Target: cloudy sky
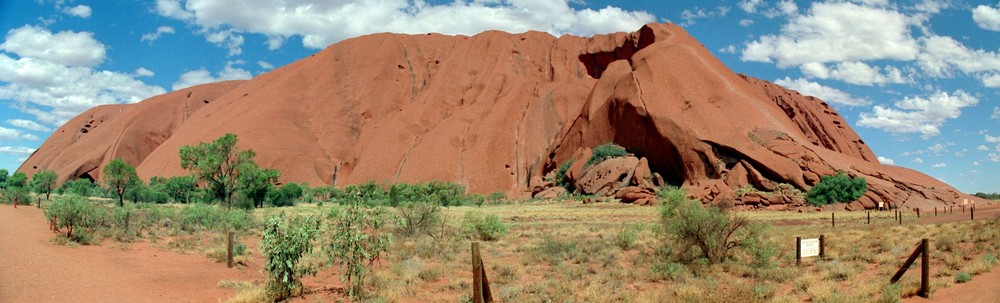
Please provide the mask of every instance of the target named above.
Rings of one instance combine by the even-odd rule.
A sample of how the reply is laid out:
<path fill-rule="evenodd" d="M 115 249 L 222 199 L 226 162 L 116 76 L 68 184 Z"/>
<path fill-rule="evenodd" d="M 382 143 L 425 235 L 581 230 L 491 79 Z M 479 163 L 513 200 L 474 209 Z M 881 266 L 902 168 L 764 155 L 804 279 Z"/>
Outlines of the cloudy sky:
<path fill-rule="evenodd" d="M 967 192 L 1000 192 L 1000 3 L 995 1 L 921 0 L 900 2 L 884 0 L 838 0 L 816 1 L 768 0 L 714 1 L 487 0 L 430 1 L 426 0 L 294 0 L 274 1 L 210 0 L 90 1 L 79 0 L 0 1 L 0 166 L 12 171 L 62 123 L 94 105 L 137 102 L 149 97 L 193 85 L 228 79 L 247 79 L 307 56 L 343 39 L 375 32 L 473 34 L 492 28 L 516 33 L 530 30 L 579 35 L 635 30 L 648 21 L 679 23 L 735 71 L 771 81 L 830 102 L 839 111 L 885 163 L 917 169 Z"/>

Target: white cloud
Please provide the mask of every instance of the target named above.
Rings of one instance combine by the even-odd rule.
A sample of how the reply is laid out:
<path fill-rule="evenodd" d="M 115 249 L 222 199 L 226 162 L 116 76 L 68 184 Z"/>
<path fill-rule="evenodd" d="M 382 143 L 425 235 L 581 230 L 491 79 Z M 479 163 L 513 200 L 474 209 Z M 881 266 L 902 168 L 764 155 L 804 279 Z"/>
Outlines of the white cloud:
<path fill-rule="evenodd" d="M 948 166 L 944 163 L 937 163 L 932 165 L 933 168 L 943 168 Z"/>
<path fill-rule="evenodd" d="M 40 139 L 40 138 L 32 134 L 22 134 L 21 137 L 22 139 L 32 141 L 39 141 Z"/>
<path fill-rule="evenodd" d="M 933 35 L 928 37 L 924 37 L 919 40 L 924 51 L 918 56 L 917 61 L 920 66 L 929 76 L 938 77 L 951 77 L 958 71 L 969 74 L 1000 71 L 1000 56 L 995 52 L 989 52 L 981 50 L 973 50 L 954 39 L 950 37 Z M 984 83 L 993 81 L 983 78 Z"/>
<path fill-rule="evenodd" d="M 992 74 L 986 74 L 981 76 L 980 79 L 984 86 L 992 88 L 1000 88 L 1000 73 L 996 73 Z"/>
<path fill-rule="evenodd" d="M 23 133 L 16 129 L 7 128 L 3 127 L 0 127 L 0 140 L 7 141 L 12 141 L 20 139 L 20 138 L 22 134 Z"/>
<path fill-rule="evenodd" d="M 457 0 L 435 5 L 424 1 L 383 1 L 375 3 L 359 0 L 324 1 L 319 0 L 280 1 L 204 0 L 157 0 L 156 10 L 160 15 L 183 21 L 196 26 L 207 39 L 219 41 L 219 35 L 227 37 L 221 45 L 234 50 L 229 46 L 241 42 L 240 33 L 252 33 L 266 36 L 272 49 L 278 47 L 290 36 L 301 36 L 304 47 L 319 49 L 346 38 L 378 32 L 417 33 L 437 32 L 447 34 L 473 34 L 492 29 L 514 32 L 537 30 L 557 35 L 565 34 L 588 35 L 618 31 L 634 31 L 643 24 L 657 20 L 653 15 L 640 11 L 629 11 L 610 6 L 597 10 L 571 8 L 568 0 Z"/>
<path fill-rule="evenodd" d="M 798 7 L 794 1 L 788 0 L 782 0 L 777 4 L 778 8 L 779 12 L 780 11 L 785 15 L 794 15 L 798 13 Z"/>
<path fill-rule="evenodd" d="M 262 68 L 268 70 L 270 70 L 274 68 L 273 64 L 270 63 L 265 61 L 258 61 L 258 65 Z"/>
<path fill-rule="evenodd" d="M 10 119 L 5 122 L 11 125 L 25 129 L 35 131 L 46 132 L 50 132 L 52 129 L 36 122 L 31 120 L 19 119 Z"/>
<path fill-rule="evenodd" d="M 762 0 L 744 0 L 740 2 L 738 6 L 743 10 L 749 13 L 756 13 L 757 11 L 757 7 L 761 5 L 762 4 Z"/>
<path fill-rule="evenodd" d="M 946 92 L 938 91 L 928 97 L 907 97 L 895 103 L 892 107 L 876 105 L 871 112 L 861 113 L 857 125 L 880 129 L 884 131 L 896 133 L 921 133 L 926 138 L 938 135 L 941 127 L 947 119 L 958 118 L 961 114 L 961 108 L 975 105 L 979 102 L 977 98 L 961 90 L 958 90 L 950 94 Z"/>
<path fill-rule="evenodd" d="M 0 153 L 4 154 L 19 155 L 28 155 L 32 154 L 35 150 L 36 149 L 25 147 L 0 146 Z"/>
<path fill-rule="evenodd" d="M 14 100 L 13 107 L 17 110 L 35 116 L 35 120 L 52 125 L 59 125 L 91 107 L 104 104 L 136 102 L 166 92 L 163 88 L 147 85 L 128 74 L 104 70 L 98 70 L 91 67 L 103 61 L 105 55 L 104 46 L 93 38 L 91 33 L 80 33 L 65 31 L 54 35 L 45 28 L 25 26 L 11 31 L 0 48 L 17 54 L 21 57 L 16 59 L 0 52 L 0 99 Z"/>
<path fill-rule="evenodd" d="M 800 92 L 805 95 L 811 95 L 830 102 L 852 106 L 868 105 L 871 102 L 862 98 L 855 98 L 848 93 L 835 88 L 825 86 L 800 78 L 793 80 L 787 77 L 773 81 L 777 84 Z"/>
<path fill-rule="evenodd" d="M 994 107 L 993 112 L 991 116 L 992 119 L 1000 119 L 1000 107 Z"/>
<path fill-rule="evenodd" d="M 47 28 L 26 25 L 9 31 L 3 44 L 0 44 L 0 50 L 16 54 L 22 58 L 33 58 L 47 61 L 62 65 L 77 66 L 94 66 L 102 63 L 106 55 L 105 46 L 93 38 L 93 33 L 65 31 L 53 34 Z"/>
<path fill-rule="evenodd" d="M 228 80 L 242 80 L 251 79 L 252 75 L 247 71 L 243 69 L 233 67 L 233 62 L 229 62 L 223 70 L 218 72 L 213 76 L 207 69 L 200 69 L 186 72 L 180 76 L 178 80 L 171 86 L 174 91 L 197 85 Z"/>
<path fill-rule="evenodd" d="M 924 163 L 924 162 L 921 158 L 917 157 L 918 158 L 914 158 L 911 162 L 916 163 Z"/>
<path fill-rule="evenodd" d="M 913 60 L 919 52 L 919 44 L 910 34 L 911 19 L 901 13 L 887 9 L 860 5 L 848 2 L 824 3 L 813 3 L 807 14 L 792 17 L 788 23 L 782 26 L 781 35 L 766 35 L 746 45 L 741 59 L 746 61 L 773 62 L 782 68 L 810 63 L 839 62 L 853 62 L 884 59 L 899 60 Z"/>
<path fill-rule="evenodd" d="M 739 22 L 740 26 L 744 27 L 748 27 L 754 24 L 754 20 L 750 19 L 741 19 Z"/>
<path fill-rule="evenodd" d="M 719 50 L 720 54 L 721 53 L 735 54 L 736 52 L 737 51 L 735 46 L 733 45 L 729 45 Z"/>
<path fill-rule="evenodd" d="M 987 156 L 990 161 L 995 162 L 1000 162 L 1000 154 L 995 153 L 991 153 Z"/>
<path fill-rule="evenodd" d="M 92 9 L 86 5 L 77 5 L 77 6 L 65 8 L 63 12 L 70 15 L 86 19 L 90 17 L 92 13 Z"/>
<path fill-rule="evenodd" d="M 991 143 L 1000 143 L 1000 137 L 996 137 L 988 135 L 984 135 L 984 138 L 986 142 Z"/>
<path fill-rule="evenodd" d="M 140 41 L 147 42 L 147 41 L 151 43 L 156 40 L 160 38 L 164 34 L 171 34 L 175 33 L 174 28 L 169 26 L 161 26 L 157 28 L 155 32 L 148 33 L 141 35 Z"/>
<path fill-rule="evenodd" d="M 137 77 L 149 77 L 156 76 L 154 72 L 144 67 L 140 67 L 135 70 L 134 75 Z"/>
<path fill-rule="evenodd" d="M 977 147 L 977 150 L 982 151 L 989 151 L 989 148 L 984 145 L 981 145 Z"/>
<path fill-rule="evenodd" d="M 710 9 L 708 10 L 697 7 L 692 10 L 687 9 L 683 10 L 681 14 L 681 19 L 685 20 L 679 25 L 686 27 L 696 24 L 698 19 L 714 19 L 726 16 L 731 8 L 723 6 L 724 7 L 719 7 L 713 10 Z"/>
<path fill-rule="evenodd" d="M 799 68 L 805 75 L 821 79 L 830 79 L 839 80 L 851 84 L 872 86 L 870 85 L 877 85 L 905 83 L 911 82 L 903 74 L 902 70 L 894 66 L 874 67 L 862 62 L 841 62 L 836 64 L 831 68 L 822 63 L 814 62 L 802 64 Z"/>
<path fill-rule="evenodd" d="M 996 8 L 985 5 L 979 5 L 972 11 L 973 15 L 973 19 L 980 28 L 993 31 L 1000 31 L 1000 8 Z M 997 6 L 1000 6 L 999 2 Z"/>
<path fill-rule="evenodd" d="M 895 163 L 893 159 L 885 157 L 879 156 L 877 158 L 881 164 L 890 165 L 894 165 Z"/>
<path fill-rule="evenodd" d="M 945 151 L 946 147 L 942 144 L 939 143 L 929 147 L 928 150 L 938 154 L 944 151 Z"/>

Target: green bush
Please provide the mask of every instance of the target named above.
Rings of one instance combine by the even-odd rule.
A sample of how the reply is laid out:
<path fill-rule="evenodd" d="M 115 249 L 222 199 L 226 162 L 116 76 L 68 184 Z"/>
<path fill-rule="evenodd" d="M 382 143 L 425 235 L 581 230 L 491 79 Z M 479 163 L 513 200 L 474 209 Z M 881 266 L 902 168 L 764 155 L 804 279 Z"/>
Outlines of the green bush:
<path fill-rule="evenodd" d="M 505 235 L 508 229 L 506 225 L 502 222 L 498 216 L 494 214 L 484 215 L 483 213 L 475 211 L 470 211 L 465 213 L 461 224 L 463 232 L 469 237 L 473 239 L 479 239 L 485 241 L 494 241 Z"/>
<path fill-rule="evenodd" d="M 346 205 L 343 209 L 333 208 L 328 216 L 332 219 L 331 231 L 332 238 L 326 247 L 326 251 L 331 263 L 337 264 L 341 267 L 340 276 L 342 282 L 347 286 L 349 296 L 354 297 L 363 295 L 365 278 L 371 267 L 378 263 L 382 256 L 387 253 L 391 238 L 384 230 L 387 215 L 384 208 L 380 207 L 370 208 L 365 207 L 359 200 Z"/>
<path fill-rule="evenodd" d="M 556 173 L 554 183 L 562 186 L 568 190 L 571 190 L 572 186 L 569 181 L 570 180 L 565 180 L 565 174 L 575 161 L 571 159 L 562 163 Z"/>
<path fill-rule="evenodd" d="M 702 206 L 702 202 L 684 198 L 684 194 L 668 193 L 661 209 L 661 221 L 664 227 L 667 247 L 676 248 L 675 256 L 682 261 L 689 261 L 700 258 L 712 264 L 723 262 L 729 258 L 733 249 L 744 249 L 757 245 L 764 245 L 763 234 L 763 228 L 751 223 L 746 217 L 738 216 L 731 212 L 724 211 L 716 206 Z"/>
<path fill-rule="evenodd" d="M 429 233 L 433 228 L 442 222 L 440 206 L 427 202 L 417 202 L 415 203 L 409 203 L 396 208 L 396 212 L 399 220 L 399 229 L 401 234 L 405 236 L 410 236 L 422 233 Z"/>
<path fill-rule="evenodd" d="M 85 230 L 88 225 L 88 219 L 93 219 L 94 213 L 94 207 L 81 196 L 71 194 L 56 198 L 48 207 L 45 211 L 45 215 L 50 223 L 55 223 L 57 229 L 66 228 L 67 237 L 76 242 L 81 243 L 87 243 L 89 239 L 89 235 Z"/>
<path fill-rule="evenodd" d="M 631 248 L 635 247 L 635 243 L 637 239 L 637 232 L 635 228 L 628 228 L 624 227 L 615 235 L 615 244 L 624 251 L 630 250 Z"/>
<path fill-rule="evenodd" d="M 972 280 L 972 275 L 968 273 L 964 272 L 957 272 L 955 276 L 955 282 L 958 283 L 964 283 L 968 282 Z"/>
<path fill-rule="evenodd" d="M 92 191 L 96 186 L 89 179 L 82 178 L 66 181 L 61 188 L 60 192 L 64 194 L 74 194 L 85 197 L 91 196 L 93 195 Z"/>
<path fill-rule="evenodd" d="M 623 157 L 628 155 L 627 151 L 622 147 L 615 144 L 609 142 L 596 147 L 593 150 L 592 155 L 586 163 L 584 164 L 583 169 L 590 167 L 592 165 L 597 164 L 607 159 L 618 157 Z"/>
<path fill-rule="evenodd" d="M 7 204 L 13 204 L 14 199 L 17 199 L 19 205 L 22 206 L 27 205 L 31 205 L 32 200 L 29 192 L 26 187 L 16 187 L 3 190 L 2 199 L 2 203 Z"/>
<path fill-rule="evenodd" d="M 498 203 L 502 202 L 508 198 L 504 192 L 495 192 L 487 196 L 486 200 L 491 203 Z"/>
<path fill-rule="evenodd" d="M 836 175 L 821 177 L 821 181 L 807 193 L 807 203 L 814 206 L 820 206 L 837 202 L 850 202 L 858 199 L 868 190 L 866 182 L 864 178 L 852 178 L 841 172 Z"/>
<path fill-rule="evenodd" d="M 317 270 L 314 266 L 299 264 L 300 259 L 306 254 L 312 251 L 312 242 L 319 231 L 319 221 L 313 217 L 303 217 L 295 216 L 287 219 L 280 213 L 267 219 L 263 233 L 263 238 L 260 244 L 260 248 L 266 259 L 265 269 L 268 273 L 267 288 L 270 294 L 274 296 L 275 301 L 281 301 L 291 296 L 295 290 L 301 287 L 300 278 L 305 275 L 315 275 Z"/>

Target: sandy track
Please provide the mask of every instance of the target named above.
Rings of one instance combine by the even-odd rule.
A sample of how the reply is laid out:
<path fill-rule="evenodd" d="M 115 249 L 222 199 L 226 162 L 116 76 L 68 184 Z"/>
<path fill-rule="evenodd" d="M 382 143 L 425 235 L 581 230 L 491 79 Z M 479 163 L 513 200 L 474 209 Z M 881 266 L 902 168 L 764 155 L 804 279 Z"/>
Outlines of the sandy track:
<path fill-rule="evenodd" d="M 15 210 L 11 205 L 0 205 L 0 302 L 217 302 L 234 295 L 233 291 L 217 287 L 218 281 L 227 279 L 248 280 L 259 275 L 251 269 L 227 269 L 225 264 L 216 263 L 201 255 L 186 255 L 158 249 L 145 242 L 135 243 L 124 248 L 110 242 L 100 246 L 81 246 L 73 248 L 55 244 L 49 241 L 56 235 L 48 231 L 48 225 L 41 210 L 33 207 L 21 206 Z"/>

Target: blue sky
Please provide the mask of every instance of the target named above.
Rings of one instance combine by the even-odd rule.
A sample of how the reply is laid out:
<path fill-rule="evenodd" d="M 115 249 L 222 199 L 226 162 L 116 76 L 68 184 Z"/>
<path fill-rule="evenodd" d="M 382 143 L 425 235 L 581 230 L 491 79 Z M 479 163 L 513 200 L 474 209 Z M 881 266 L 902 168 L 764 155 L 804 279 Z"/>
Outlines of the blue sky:
<path fill-rule="evenodd" d="M 968 192 L 1000 192 L 1000 3 L 991 1 L 927 0 L 907 1 L 861 0 L 794 1 L 790 0 L 692 1 L 502 0 L 411 1 L 313 0 L 281 1 L 206 0 L 111 1 L 33 0 L 29 1 L 0 1 L 0 150 L 0 167 L 12 171 L 60 125 L 88 108 L 102 104 L 134 102 L 191 85 L 230 79 L 248 79 L 312 54 L 343 39 L 375 32 L 473 34 L 492 28 L 516 33 L 530 30 L 579 35 L 635 30 L 646 22 L 673 22 L 683 26 L 734 71 L 771 81 L 825 99 L 842 114 L 884 163 L 914 168 Z"/>

